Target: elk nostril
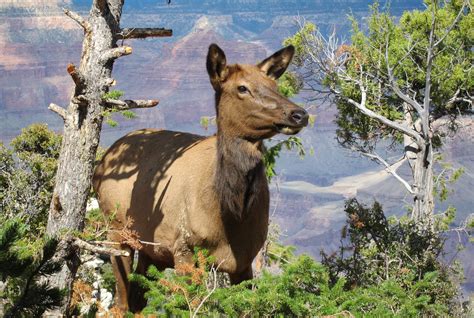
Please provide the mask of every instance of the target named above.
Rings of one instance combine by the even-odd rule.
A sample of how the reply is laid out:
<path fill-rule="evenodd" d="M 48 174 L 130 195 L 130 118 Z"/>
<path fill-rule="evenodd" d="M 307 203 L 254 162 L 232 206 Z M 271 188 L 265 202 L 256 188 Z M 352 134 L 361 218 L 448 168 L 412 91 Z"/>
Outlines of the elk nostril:
<path fill-rule="evenodd" d="M 303 109 L 299 109 L 291 112 L 291 119 L 297 124 L 304 124 L 305 120 L 306 122 L 308 118 L 308 116 L 307 112 Z"/>

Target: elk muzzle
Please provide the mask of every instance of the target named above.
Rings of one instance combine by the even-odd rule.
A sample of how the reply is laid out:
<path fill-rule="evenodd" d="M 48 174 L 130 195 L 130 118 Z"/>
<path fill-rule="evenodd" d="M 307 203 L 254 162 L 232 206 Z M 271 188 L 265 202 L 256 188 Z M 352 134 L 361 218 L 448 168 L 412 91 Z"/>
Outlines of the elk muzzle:
<path fill-rule="evenodd" d="M 274 123 L 275 127 L 278 132 L 288 135 L 293 135 L 298 133 L 303 128 L 307 126 L 308 122 L 309 116 L 306 110 L 300 107 L 296 106 L 295 108 L 288 112 L 287 118 L 281 123 Z"/>

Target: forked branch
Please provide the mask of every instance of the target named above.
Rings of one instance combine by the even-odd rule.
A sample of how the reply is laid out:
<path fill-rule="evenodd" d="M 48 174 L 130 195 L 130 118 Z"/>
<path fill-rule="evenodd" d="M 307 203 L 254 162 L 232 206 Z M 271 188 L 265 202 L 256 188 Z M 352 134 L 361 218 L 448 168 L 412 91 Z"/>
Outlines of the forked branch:
<path fill-rule="evenodd" d="M 396 170 L 400 164 L 406 160 L 406 156 L 399 161 L 394 164 L 391 165 L 380 156 L 378 154 L 374 153 L 361 152 L 361 154 L 371 159 L 379 162 L 385 166 L 387 172 L 391 174 L 399 181 L 400 181 L 410 194 L 415 194 L 415 192 L 408 182 L 401 177 L 396 171 Z M 394 166 L 399 165 L 396 167 Z"/>
<path fill-rule="evenodd" d="M 389 60 L 389 52 L 388 48 L 389 40 L 387 37 L 386 41 L 385 54 L 385 61 L 387 69 L 388 79 L 388 83 L 398 97 L 411 106 L 412 106 L 415 111 L 421 116 L 423 112 L 422 106 L 414 99 L 403 93 L 400 88 L 393 74 L 393 69 L 390 65 Z"/>
<path fill-rule="evenodd" d="M 361 101 L 360 103 L 354 100 L 343 95 L 336 90 L 332 91 L 340 98 L 344 100 L 359 109 L 362 113 L 371 118 L 376 120 L 385 125 L 389 127 L 397 130 L 413 138 L 418 144 L 423 144 L 420 135 L 414 130 L 410 128 L 389 119 L 373 111 L 366 107 L 366 95 L 367 93 L 365 88 L 359 83 L 359 85 L 361 92 Z"/>

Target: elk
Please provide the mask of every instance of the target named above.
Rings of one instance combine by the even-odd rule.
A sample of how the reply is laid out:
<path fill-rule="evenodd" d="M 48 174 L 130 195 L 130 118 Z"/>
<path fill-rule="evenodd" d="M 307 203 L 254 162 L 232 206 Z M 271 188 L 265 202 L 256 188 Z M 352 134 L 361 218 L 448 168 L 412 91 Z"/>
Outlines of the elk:
<path fill-rule="evenodd" d="M 116 213 L 108 239 L 122 244 L 122 248 L 130 252 L 130 257 L 111 257 L 112 264 L 117 283 L 116 302 L 121 310 L 139 310 L 144 304 L 126 278 L 132 270 L 133 248 L 124 243 L 119 230 L 125 226 L 129 218 L 134 220 L 131 230 L 136 231 L 140 239 L 155 244 L 145 244 L 138 251 L 138 261 L 136 272 L 144 275 L 150 263 L 162 269 L 181 263 L 191 263 L 194 247 L 206 248 L 213 255 L 221 270 L 228 273 L 232 284 L 252 278 L 252 261 L 266 240 L 269 217 L 269 190 L 262 159 L 264 151 L 263 140 L 280 133 L 289 135 L 298 133 L 308 122 L 308 113 L 278 92 L 276 80 L 285 72 L 294 54 L 294 46 L 287 46 L 256 65 L 233 64 L 227 65 L 224 52 L 215 44 L 210 44 L 207 57 L 207 69 L 211 84 L 215 91 L 217 134 L 208 138 L 183 132 L 149 129 L 135 131 L 121 138 L 110 147 L 95 171 L 93 186 L 98 196 L 100 208 L 106 213 Z"/>

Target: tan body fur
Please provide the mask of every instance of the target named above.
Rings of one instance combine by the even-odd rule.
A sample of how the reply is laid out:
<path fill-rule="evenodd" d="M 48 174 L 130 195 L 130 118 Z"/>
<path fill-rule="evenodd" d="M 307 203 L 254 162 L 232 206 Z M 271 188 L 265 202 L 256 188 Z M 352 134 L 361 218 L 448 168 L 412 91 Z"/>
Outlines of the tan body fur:
<path fill-rule="evenodd" d="M 269 193 L 263 161 L 263 139 L 269 138 L 280 132 L 287 134 L 295 134 L 308 124 L 308 115 L 304 110 L 279 94 L 275 80 L 283 73 L 290 62 L 294 52 L 294 47 L 282 49 L 256 66 L 239 64 L 227 66 L 224 53 L 216 44 L 209 47 L 207 67 L 211 83 L 216 92 L 217 136 L 205 137 L 179 132 L 146 129 L 133 132 L 123 137 L 110 147 L 95 172 L 93 183 L 102 212 L 116 215 L 109 236 L 110 240 L 122 243 L 122 248 L 127 249 L 132 253 L 131 257 L 111 257 L 117 284 L 116 302 L 120 309 L 138 311 L 145 305 L 142 292 L 128 282 L 127 276 L 132 272 L 133 250 L 119 232 L 133 220 L 130 230 L 136 231 L 140 240 L 145 242 L 139 252 L 137 272 L 143 275 L 151 263 L 161 269 L 174 266 L 178 263 L 191 263 L 194 247 L 206 248 L 214 258 L 220 270 L 229 273 L 232 284 L 252 277 L 252 262 L 266 239 L 268 227 Z"/>
<path fill-rule="evenodd" d="M 140 252 L 149 256 L 154 263 L 162 263 L 168 267 L 174 266 L 175 261 L 192 261 L 193 246 L 205 247 L 221 263 L 220 270 L 231 273 L 241 273 L 245 271 L 266 239 L 268 220 L 268 212 L 269 196 L 265 176 L 259 176 L 262 183 L 258 197 L 252 208 L 259 212 L 251 214 L 242 222 L 230 222 L 233 228 L 227 231 L 222 219 L 218 200 L 209 180 L 213 180 L 215 172 L 216 137 L 205 138 L 187 133 L 146 129 L 133 132 L 117 141 L 110 149 L 96 171 L 94 184 L 103 210 L 107 213 L 116 213 L 116 223 L 114 227 L 118 229 L 123 228 L 129 216 L 135 221 L 131 228 L 139 233 L 140 240 L 157 243 L 161 245 L 144 245 Z M 251 232 L 252 236 L 241 236 L 236 240 L 226 237 L 230 232 Z"/>

